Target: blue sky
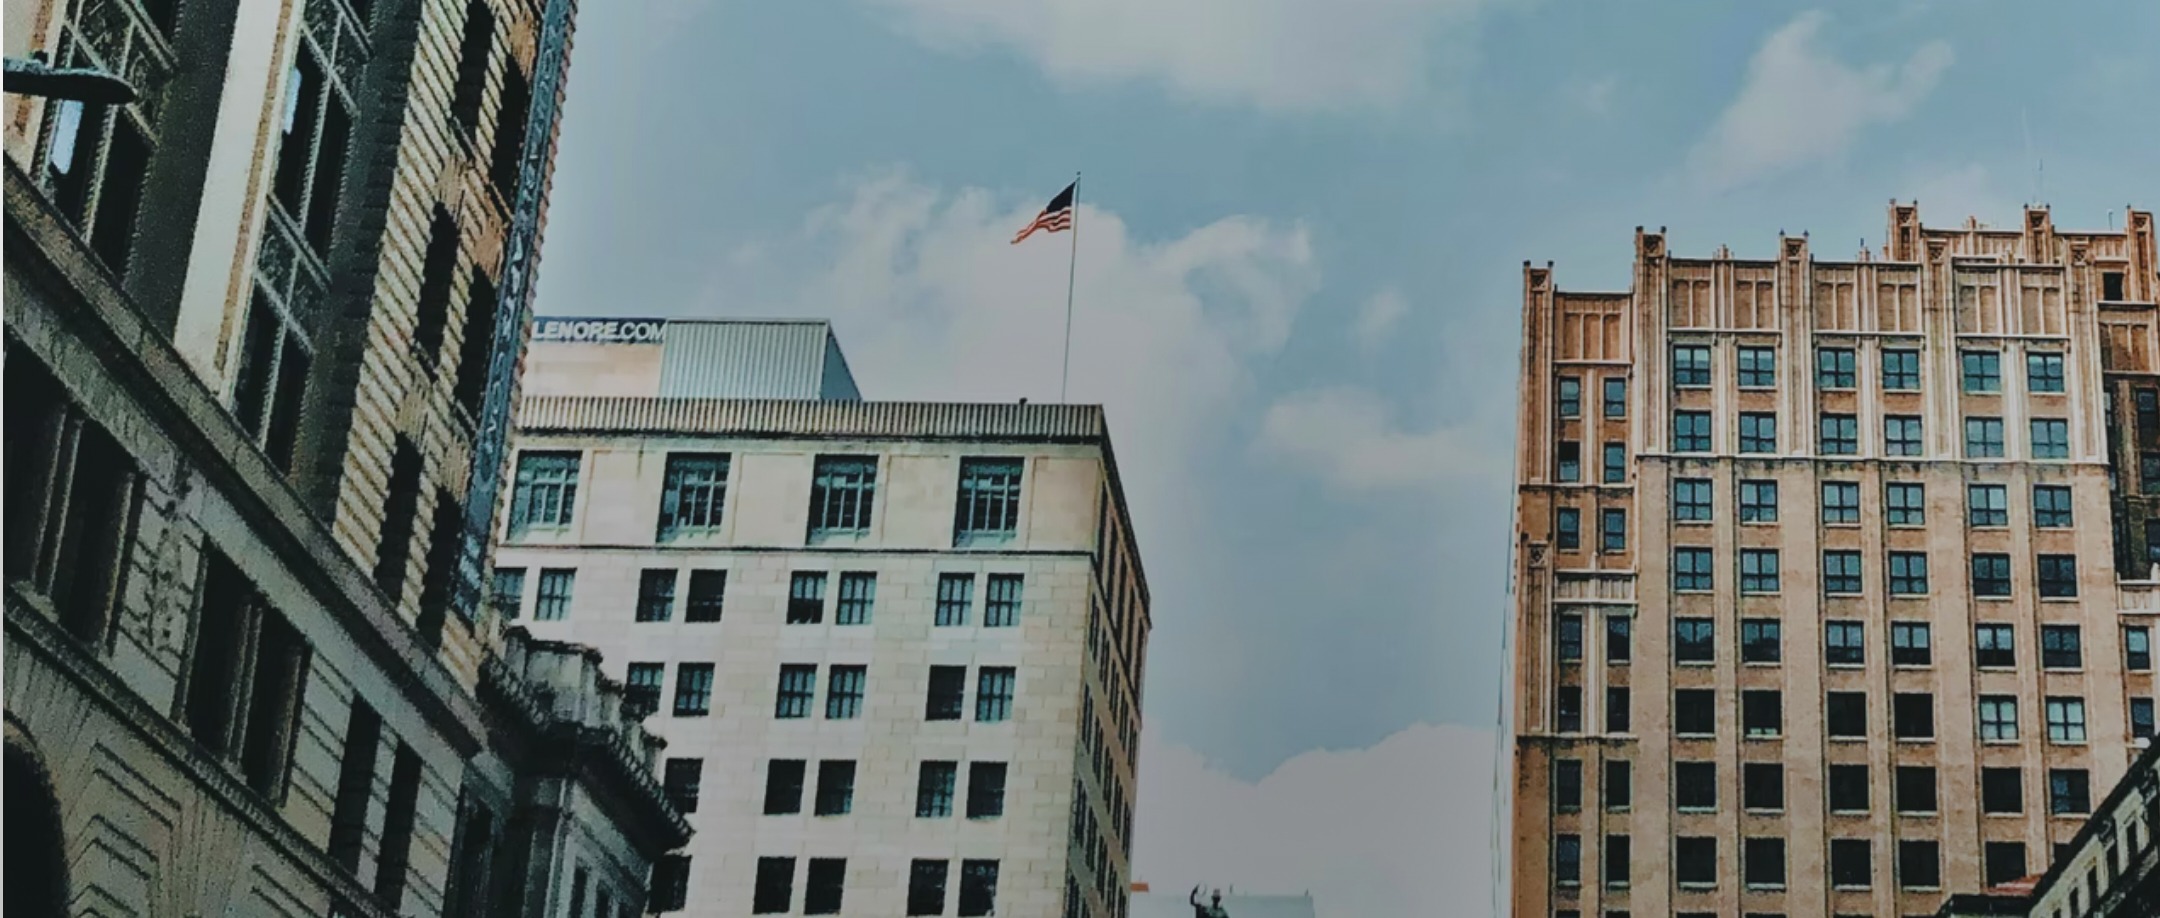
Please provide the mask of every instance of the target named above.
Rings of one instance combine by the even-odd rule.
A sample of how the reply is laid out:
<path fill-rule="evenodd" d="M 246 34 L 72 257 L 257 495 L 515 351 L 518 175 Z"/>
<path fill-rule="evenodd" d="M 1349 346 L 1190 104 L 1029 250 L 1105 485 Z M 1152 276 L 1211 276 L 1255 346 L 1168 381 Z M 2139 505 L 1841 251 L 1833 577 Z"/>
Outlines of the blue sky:
<path fill-rule="evenodd" d="M 1670 226 L 1675 252 L 1769 256 L 1779 231 L 1809 232 L 1818 257 L 1843 259 L 1880 240 L 1888 200 L 1918 198 L 1927 221 L 2009 223 L 2037 195 L 2065 226 L 2105 226 L 2125 204 L 2160 205 L 2159 3 L 2092 3 L 2074 17 L 2030 2 L 1568 3 L 1557 0 L 880 0 L 801 3 L 658 0 L 583 4 L 540 287 L 543 314 L 830 316 L 869 398 L 1055 399 L 1068 237 L 1005 242 L 1077 170 L 1084 170 L 1072 398 L 1107 405 L 1155 594 L 1138 838 L 1141 879 L 1312 888 L 1326 914 L 1413 914 L 1439 890 L 1486 889 L 1495 691 L 1500 679 L 1521 262 L 1552 260 L 1565 288 L 1624 289 L 1635 225 Z"/>

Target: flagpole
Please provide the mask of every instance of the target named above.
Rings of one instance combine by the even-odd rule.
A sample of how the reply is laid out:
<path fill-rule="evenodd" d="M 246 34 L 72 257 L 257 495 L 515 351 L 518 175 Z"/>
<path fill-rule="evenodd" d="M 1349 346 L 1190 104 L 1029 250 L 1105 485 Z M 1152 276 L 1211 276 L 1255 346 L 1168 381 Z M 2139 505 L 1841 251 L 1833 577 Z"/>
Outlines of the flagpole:
<path fill-rule="evenodd" d="M 1078 213 L 1078 188 L 1080 173 L 1076 171 L 1073 187 L 1072 212 L 1072 235 L 1068 277 L 1068 297 L 1065 326 L 1063 369 L 1061 373 L 1060 403 L 1065 403 L 1069 376 L 1074 283 L 1076 275 L 1077 243 L 1079 218 Z"/>

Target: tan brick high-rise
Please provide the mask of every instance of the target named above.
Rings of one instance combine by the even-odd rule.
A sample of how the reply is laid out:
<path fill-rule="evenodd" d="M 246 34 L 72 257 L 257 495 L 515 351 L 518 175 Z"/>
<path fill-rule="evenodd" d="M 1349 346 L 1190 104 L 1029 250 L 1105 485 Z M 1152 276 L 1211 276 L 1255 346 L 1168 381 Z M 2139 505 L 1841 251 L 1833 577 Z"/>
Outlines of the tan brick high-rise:
<path fill-rule="evenodd" d="M 1780 237 L 1773 260 L 1671 257 L 1664 232 L 1638 232 L 1630 290 L 1560 292 L 1550 267 L 1526 267 L 1518 475 L 1512 894 L 1514 915 L 1908 915 L 1933 913 L 1945 894 L 2042 871 L 2153 733 L 2152 630 L 2156 604 L 2143 493 L 2160 493 L 2160 387 L 2155 302 L 2160 295 L 2151 212 L 2129 210 L 2122 230 L 2059 232 L 2045 209 L 2028 209 L 2018 228 L 1923 228 L 1916 205 L 1892 204 L 1887 247 L 1843 260 L 1819 260 L 1805 237 Z"/>

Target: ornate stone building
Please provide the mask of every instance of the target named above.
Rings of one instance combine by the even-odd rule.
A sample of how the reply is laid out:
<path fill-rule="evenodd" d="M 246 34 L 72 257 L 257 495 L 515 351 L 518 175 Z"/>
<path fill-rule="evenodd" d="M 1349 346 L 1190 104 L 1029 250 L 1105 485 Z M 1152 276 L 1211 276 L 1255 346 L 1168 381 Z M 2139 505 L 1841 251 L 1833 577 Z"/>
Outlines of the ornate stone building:
<path fill-rule="evenodd" d="M 652 857 L 681 843 L 687 830 L 646 773 L 658 742 L 618 711 L 621 695 L 584 653 L 504 635 L 478 599 L 499 486 L 566 75 L 574 0 L 5 0 L 5 54 L 123 76 L 136 97 L 125 103 L 17 95 L 5 98 L 5 677 L 9 907 L 23 914 L 543 915 L 588 898 L 634 914 Z"/>
<path fill-rule="evenodd" d="M 1781 237 L 1773 259 L 1674 257 L 1662 232 L 1637 232 L 1633 283 L 1615 292 L 1560 291 L 1550 267 L 1526 267 L 1518 469 L 1512 889 L 1515 915 L 1908 915 L 1933 913 L 1947 889 L 1970 889 L 2043 870 L 2154 731 L 2152 644 L 2155 612 L 2142 492 L 2160 493 L 2160 376 L 2155 376 L 2155 300 L 2160 298 L 2151 213 L 2131 210 L 2122 230 L 2061 232 L 2046 209 L 2028 209 L 2016 229 L 1922 227 L 1916 205 L 1892 204 L 1887 247 L 1843 261 L 1818 260 L 1806 237 Z M 2154 468 L 2144 486 L 2130 458 Z"/>

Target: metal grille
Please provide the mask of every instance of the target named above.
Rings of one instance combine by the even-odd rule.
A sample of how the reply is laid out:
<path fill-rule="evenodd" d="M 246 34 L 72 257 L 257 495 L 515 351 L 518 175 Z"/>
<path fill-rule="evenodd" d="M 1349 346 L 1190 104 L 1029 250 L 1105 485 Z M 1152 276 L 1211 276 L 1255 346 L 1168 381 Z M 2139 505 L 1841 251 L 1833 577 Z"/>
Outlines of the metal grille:
<path fill-rule="evenodd" d="M 962 545 L 984 540 L 999 541 L 1009 539 L 1016 533 L 1024 462 L 1019 459 L 962 459 L 955 525 L 955 545 Z"/>
<path fill-rule="evenodd" d="M 722 521 L 729 457 L 724 454 L 680 454 L 668 456 L 660 519 L 660 538 L 666 540 L 685 535 L 710 533 L 718 529 Z"/>
<path fill-rule="evenodd" d="M 786 664 L 781 667 L 779 679 L 779 692 L 776 700 L 775 717 L 781 719 L 799 719 L 808 717 L 815 691 L 816 679 L 816 666 L 807 664 Z"/>
<path fill-rule="evenodd" d="M 859 535 L 867 533 L 870 527 L 876 483 L 876 458 L 861 456 L 829 456 L 817 458 L 814 471 L 810 513 L 810 536 L 815 539 L 837 535 Z"/>
<path fill-rule="evenodd" d="M 573 452 L 533 452 L 520 454 L 511 509 L 510 535 L 516 537 L 536 529 L 568 527 L 572 520 L 581 454 Z"/>
<path fill-rule="evenodd" d="M 977 722 L 1001 722 L 1010 719 L 1016 673 L 1012 667 L 983 667 L 979 673 L 977 693 L 976 718 Z"/>
<path fill-rule="evenodd" d="M 972 604 L 974 574 L 947 574 L 941 575 L 939 579 L 935 620 L 936 626 L 962 626 L 967 623 L 969 610 Z"/>
<path fill-rule="evenodd" d="M 835 623 L 839 625 L 868 625 L 872 617 L 876 588 L 876 574 L 872 572 L 847 572 L 840 575 L 839 594 L 835 612 Z"/>
<path fill-rule="evenodd" d="M 987 593 L 983 619 L 985 627 L 1010 627 L 1017 624 L 1022 602 L 1023 584 L 1023 574 L 992 574 L 987 579 Z"/>

